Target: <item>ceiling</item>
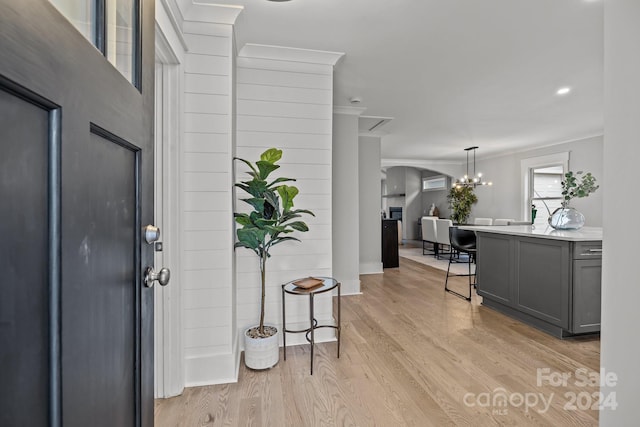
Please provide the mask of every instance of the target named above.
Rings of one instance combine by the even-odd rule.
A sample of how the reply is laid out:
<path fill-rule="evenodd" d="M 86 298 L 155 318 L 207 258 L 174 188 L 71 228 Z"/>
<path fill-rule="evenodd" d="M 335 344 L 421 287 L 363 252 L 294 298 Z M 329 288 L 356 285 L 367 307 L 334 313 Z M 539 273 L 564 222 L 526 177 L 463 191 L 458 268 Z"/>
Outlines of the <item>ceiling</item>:
<path fill-rule="evenodd" d="M 335 69 L 334 102 L 335 106 L 349 106 L 351 97 L 359 97 L 366 116 L 395 118 L 377 129 L 382 131 L 382 157 L 388 159 L 451 161 L 464 159 L 464 147 L 479 146 L 478 158 L 505 152 L 579 139 L 603 134 L 603 4 L 597 0 L 295 0 L 274 3 L 266 0 L 216 0 L 215 3 L 245 6 L 235 26 L 238 48 L 247 43 L 275 45 L 346 53 Z M 571 86 L 571 92 L 563 96 L 556 95 L 557 88 Z"/>

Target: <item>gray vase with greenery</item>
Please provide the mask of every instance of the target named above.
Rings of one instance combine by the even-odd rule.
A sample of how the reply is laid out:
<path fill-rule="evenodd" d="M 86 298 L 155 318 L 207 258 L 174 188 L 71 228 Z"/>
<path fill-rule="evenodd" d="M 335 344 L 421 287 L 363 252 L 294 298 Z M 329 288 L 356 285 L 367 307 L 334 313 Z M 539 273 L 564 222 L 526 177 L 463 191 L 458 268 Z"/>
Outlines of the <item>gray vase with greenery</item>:
<path fill-rule="evenodd" d="M 563 199 L 562 203 L 562 207 L 556 209 L 551 215 L 548 220 L 549 225 L 556 229 L 567 230 L 573 230 L 582 228 L 585 223 L 585 216 L 574 208 L 569 206 L 570 201 L 574 198 L 580 198 L 587 197 L 598 189 L 600 185 L 596 185 L 596 178 L 589 172 L 583 175 L 579 181 L 580 175 L 582 175 L 583 171 L 574 172 L 568 171 L 561 182 Z"/>

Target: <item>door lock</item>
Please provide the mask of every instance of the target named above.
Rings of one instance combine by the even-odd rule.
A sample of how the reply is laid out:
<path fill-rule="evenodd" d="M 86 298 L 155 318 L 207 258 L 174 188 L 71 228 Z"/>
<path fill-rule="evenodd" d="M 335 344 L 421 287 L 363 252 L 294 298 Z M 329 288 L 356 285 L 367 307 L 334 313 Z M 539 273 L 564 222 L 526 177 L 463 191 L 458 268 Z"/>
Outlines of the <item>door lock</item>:
<path fill-rule="evenodd" d="M 144 235 L 145 241 L 149 244 L 151 244 L 157 241 L 160 237 L 160 229 L 157 227 L 153 225 L 148 225 L 144 227 Z"/>
<path fill-rule="evenodd" d="M 161 286 L 165 286 L 169 283 L 170 279 L 170 270 L 167 268 L 163 268 L 157 272 L 154 271 L 153 267 L 147 267 L 145 271 L 144 278 L 144 284 L 148 287 L 153 287 L 155 281 L 157 281 Z"/>

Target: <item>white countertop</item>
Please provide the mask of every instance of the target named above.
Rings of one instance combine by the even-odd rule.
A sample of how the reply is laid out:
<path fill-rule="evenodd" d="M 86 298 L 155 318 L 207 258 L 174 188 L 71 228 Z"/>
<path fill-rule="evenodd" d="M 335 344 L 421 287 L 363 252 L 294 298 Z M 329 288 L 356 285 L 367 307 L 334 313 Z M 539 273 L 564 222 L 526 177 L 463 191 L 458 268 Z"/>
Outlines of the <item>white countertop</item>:
<path fill-rule="evenodd" d="M 603 237 L 602 227 L 584 227 L 578 230 L 557 230 L 549 226 L 514 225 L 506 226 L 481 226 L 465 225 L 458 228 L 469 230 L 486 232 L 491 233 L 512 235 L 539 238 L 568 241 L 601 241 Z"/>

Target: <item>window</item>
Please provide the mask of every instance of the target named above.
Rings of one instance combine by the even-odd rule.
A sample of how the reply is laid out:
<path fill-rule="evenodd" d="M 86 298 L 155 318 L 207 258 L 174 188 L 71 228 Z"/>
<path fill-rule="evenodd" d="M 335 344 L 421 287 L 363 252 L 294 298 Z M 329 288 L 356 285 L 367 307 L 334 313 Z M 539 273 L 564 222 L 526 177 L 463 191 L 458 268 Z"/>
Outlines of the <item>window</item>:
<path fill-rule="evenodd" d="M 96 19 L 96 5 L 94 0 L 50 0 L 57 8 L 74 26 L 83 36 L 93 44 L 96 45 L 96 33 L 97 33 L 95 25 Z"/>
<path fill-rule="evenodd" d="M 137 26 L 136 24 L 137 12 L 136 0 L 106 0 L 106 42 L 107 44 L 105 54 L 110 62 L 131 82 L 134 83 L 134 62 L 136 51 L 136 36 Z"/>
<path fill-rule="evenodd" d="M 544 156 L 522 159 L 521 165 L 523 196 L 523 208 L 522 217 L 526 220 L 531 220 L 531 207 L 535 204 L 537 212 L 534 225 L 546 226 L 548 217 L 557 208 L 561 206 L 562 198 L 562 191 L 561 182 L 565 173 L 569 168 L 569 152 L 563 152 Z"/>
<path fill-rule="evenodd" d="M 95 46 L 120 72 L 126 79 L 140 90 L 139 66 L 140 60 L 139 14 L 140 0 L 50 0 L 87 40 Z"/>
<path fill-rule="evenodd" d="M 442 190 L 447 188 L 447 178 L 443 174 L 438 176 L 434 176 L 422 178 L 422 191 L 431 191 Z"/>
<path fill-rule="evenodd" d="M 554 210 L 560 207 L 563 199 L 562 194 L 562 187 L 561 183 L 564 175 L 564 170 L 562 165 L 555 165 L 546 167 L 534 168 L 530 170 L 531 176 L 530 182 L 531 188 L 529 193 L 531 204 L 536 206 L 537 212 L 536 218 L 534 224 L 539 225 L 546 225 L 549 212 L 553 213 Z"/>

